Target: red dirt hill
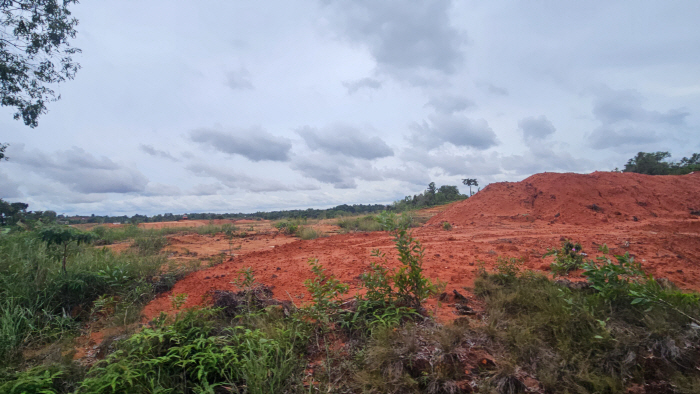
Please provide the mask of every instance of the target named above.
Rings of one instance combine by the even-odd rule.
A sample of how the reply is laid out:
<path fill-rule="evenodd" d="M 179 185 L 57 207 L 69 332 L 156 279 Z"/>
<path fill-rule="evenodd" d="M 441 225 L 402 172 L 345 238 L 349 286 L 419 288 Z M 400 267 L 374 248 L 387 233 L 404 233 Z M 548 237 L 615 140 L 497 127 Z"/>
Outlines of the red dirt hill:
<path fill-rule="evenodd" d="M 431 219 L 428 224 L 438 225 L 445 220 L 455 225 L 469 225 L 483 220 L 508 219 L 529 222 L 538 220 L 579 225 L 594 225 L 598 223 L 641 220 L 652 218 L 669 219 L 687 219 L 691 212 L 700 210 L 700 173 L 677 176 L 652 176 L 633 173 L 595 172 L 591 174 L 559 173 L 542 173 L 531 176 L 520 182 L 503 182 L 491 184 L 467 200 L 456 204 Z"/>

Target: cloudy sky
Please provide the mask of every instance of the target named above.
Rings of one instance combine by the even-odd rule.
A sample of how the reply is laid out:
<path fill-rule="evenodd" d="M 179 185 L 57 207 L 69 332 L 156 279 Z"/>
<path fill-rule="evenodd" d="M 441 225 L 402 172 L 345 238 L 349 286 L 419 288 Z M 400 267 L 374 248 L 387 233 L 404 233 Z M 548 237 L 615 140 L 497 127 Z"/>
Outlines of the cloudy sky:
<path fill-rule="evenodd" d="M 477 178 L 481 185 L 499 181 L 518 181 L 538 171 L 587 172 L 619 168 L 638 151 L 671 151 L 675 159 L 700 151 L 700 11 L 699 1 L 487 1 L 386 1 L 372 0 L 235 2 L 229 1 L 104 0 L 83 2 L 72 8 L 80 23 L 74 45 L 84 51 L 78 58 L 82 68 L 75 79 L 58 87 L 62 100 L 51 104 L 35 130 L 12 119 L 13 108 L 0 108 L 0 142 L 9 142 L 9 161 L 0 163 L 0 199 L 29 202 L 31 210 L 52 210 L 68 214 L 153 214 L 169 212 L 238 212 L 331 206 L 344 203 L 386 203 L 424 190 L 428 183 L 459 185 L 462 178 Z"/>

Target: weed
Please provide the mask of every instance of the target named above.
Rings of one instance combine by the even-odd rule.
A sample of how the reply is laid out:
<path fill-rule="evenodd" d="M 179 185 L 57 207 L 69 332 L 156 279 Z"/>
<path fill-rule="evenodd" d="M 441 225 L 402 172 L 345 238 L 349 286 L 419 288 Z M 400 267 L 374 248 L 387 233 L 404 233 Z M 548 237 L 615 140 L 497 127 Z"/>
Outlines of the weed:
<path fill-rule="evenodd" d="M 303 283 L 307 289 L 311 294 L 313 300 L 313 304 L 307 307 L 307 312 L 314 318 L 323 323 L 328 323 L 333 315 L 337 313 L 339 309 L 341 301 L 341 296 L 348 292 L 348 285 L 341 282 L 332 275 L 327 275 L 325 270 L 322 265 L 318 263 L 318 259 L 309 259 L 312 273 L 316 276 L 312 279 L 308 279 Z"/>
<path fill-rule="evenodd" d="M 556 260 L 550 265 L 553 276 L 564 275 L 568 275 L 569 272 L 581 268 L 584 263 L 584 256 L 587 256 L 583 251 L 582 246 L 578 243 L 574 243 L 569 240 L 562 241 L 561 249 L 548 249 L 547 253 L 545 253 L 543 257 L 554 255 Z"/>
<path fill-rule="evenodd" d="M 451 230 L 452 229 L 452 225 L 449 222 L 445 221 L 443 222 L 442 223 L 442 228 L 447 231 Z"/>
<path fill-rule="evenodd" d="M 345 232 L 361 232 L 382 231 L 382 225 L 375 220 L 376 216 L 372 215 L 364 215 L 366 216 L 358 217 L 342 218 L 337 221 L 337 225 Z"/>

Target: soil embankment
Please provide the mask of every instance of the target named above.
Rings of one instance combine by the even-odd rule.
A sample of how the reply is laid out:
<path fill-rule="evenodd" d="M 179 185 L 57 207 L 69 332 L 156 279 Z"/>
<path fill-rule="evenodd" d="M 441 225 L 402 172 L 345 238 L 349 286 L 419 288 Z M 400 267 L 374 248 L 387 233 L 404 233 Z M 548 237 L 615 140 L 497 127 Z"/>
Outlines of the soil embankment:
<path fill-rule="evenodd" d="M 464 292 L 464 288 L 472 285 L 479 268 L 492 269 L 500 256 L 521 258 L 526 268 L 547 271 L 551 259 L 541 259 L 547 248 L 559 247 L 562 239 L 571 239 L 581 243 L 590 257 L 595 257 L 598 245 L 607 244 L 614 254 L 631 253 L 647 272 L 657 277 L 667 277 L 682 288 L 700 291 L 700 174 L 677 176 L 647 176 L 638 174 L 597 172 L 590 174 L 572 174 L 546 173 L 534 175 L 520 182 L 492 184 L 468 200 L 453 204 L 435 216 L 424 226 L 415 230 L 414 234 L 425 246 L 424 270 L 427 276 L 447 282 L 448 293 L 455 289 Z M 308 300 L 309 296 L 303 285 L 304 280 L 311 277 L 308 260 L 315 257 L 334 275 L 351 285 L 351 296 L 359 284 L 358 276 L 370 266 L 372 250 L 377 249 L 387 253 L 389 267 L 398 267 L 391 237 L 384 232 L 346 234 L 306 241 L 277 242 L 269 240 L 263 249 L 251 249 L 217 266 L 194 273 L 177 283 L 170 293 L 163 294 L 144 309 L 144 319 L 151 319 L 162 311 L 171 312 L 170 294 L 188 294 L 185 308 L 205 304 L 210 290 L 234 290 L 233 280 L 241 268 L 252 267 L 257 280 L 272 287 L 275 298 L 292 300 L 298 304 Z M 452 311 L 444 307 L 435 309 L 439 318 L 444 320 L 456 317 Z M 444 230 L 441 225 L 445 220 L 453 225 L 451 230 Z M 436 300 L 431 300 L 428 307 L 436 307 Z"/>

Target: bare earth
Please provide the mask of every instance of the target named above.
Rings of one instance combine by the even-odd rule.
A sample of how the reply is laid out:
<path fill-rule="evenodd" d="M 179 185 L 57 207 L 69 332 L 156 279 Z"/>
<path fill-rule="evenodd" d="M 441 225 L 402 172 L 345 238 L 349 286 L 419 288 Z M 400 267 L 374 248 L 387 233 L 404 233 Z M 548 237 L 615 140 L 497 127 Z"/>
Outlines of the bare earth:
<path fill-rule="evenodd" d="M 447 282 L 447 293 L 455 289 L 470 296 L 465 289 L 472 286 L 480 265 L 489 270 L 496 266 L 498 257 L 520 257 L 527 269 L 547 271 L 551 260 L 541 258 L 548 248 L 558 248 L 562 239 L 570 239 L 581 243 L 591 258 L 597 255 L 598 245 L 607 244 L 613 254 L 631 253 L 647 272 L 657 277 L 666 277 L 682 288 L 700 291 L 700 174 L 677 176 L 650 176 L 626 173 L 595 172 L 587 175 L 548 173 L 534 175 L 520 182 L 492 184 L 468 200 L 452 204 L 412 234 L 425 246 L 424 270 L 427 276 Z M 340 234 L 306 241 L 275 234 L 268 222 L 253 221 L 260 227 L 257 235 L 243 239 L 234 239 L 233 256 L 217 266 L 193 273 L 176 284 L 172 291 L 161 295 L 143 310 L 144 321 L 150 320 L 161 312 L 172 312 L 170 295 L 187 294 L 186 308 L 206 304 L 210 290 L 238 290 L 232 282 L 242 268 L 252 267 L 257 280 L 272 287 L 276 298 L 291 299 L 298 304 L 310 300 L 302 282 L 311 277 L 308 260 L 316 257 L 335 276 L 351 285 L 350 297 L 357 289 L 359 275 L 369 267 L 371 250 L 378 249 L 387 254 L 389 267 L 398 267 L 390 235 L 384 232 Z M 229 241 L 221 235 L 210 237 L 192 234 L 171 236 L 169 250 L 173 257 L 208 257 L 229 252 Z M 443 321 L 455 318 L 453 311 L 431 299 L 427 308 Z M 323 222 L 318 227 L 327 233 L 335 231 L 333 226 Z M 454 226 L 448 231 L 441 226 L 445 220 Z"/>

